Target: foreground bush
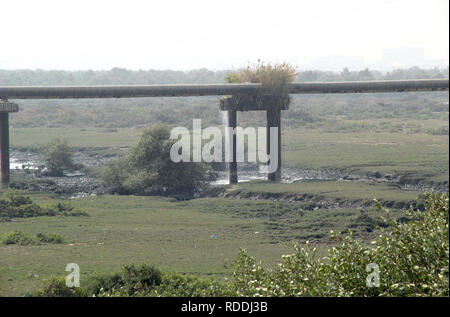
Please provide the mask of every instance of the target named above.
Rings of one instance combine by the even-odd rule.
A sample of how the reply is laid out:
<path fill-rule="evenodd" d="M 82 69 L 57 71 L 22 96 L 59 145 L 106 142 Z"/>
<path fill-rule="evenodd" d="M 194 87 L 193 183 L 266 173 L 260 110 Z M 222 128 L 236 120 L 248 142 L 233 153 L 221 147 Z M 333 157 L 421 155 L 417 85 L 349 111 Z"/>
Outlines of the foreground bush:
<path fill-rule="evenodd" d="M 50 279 L 43 281 L 43 287 L 31 296 L 62 297 L 68 296 L 107 297 L 130 296 L 179 296 L 183 297 L 204 296 L 225 296 L 230 294 L 227 286 L 223 283 L 210 279 L 205 279 L 193 276 L 171 273 L 163 273 L 154 267 L 144 264 L 139 265 L 124 265 L 119 272 L 94 276 L 81 283 L 80 288 L 72 289 L 66 286 L 64 277 L 51 277 Z"/>
<path fill-rule="evenodd" d="M 196 276 L 172 273 L 164 273 L 162 276 L 162 280 L 160 286 L 154 289 L 150 294 L 151 296 L 172 297 L 215 297 L 232 296 L 233 294 L 225 283 L 216 280 L 212 278 L 201 278 Z"/>
<path fill-rule="evenodd" d="M 66 285 L 65 277 L 53 276 L 47 279 L 42 282 L 42 288 L 36 292 L 29 295 L 39 297 L 79 297 L 83 296 L 81 289 L 77 288 L 71 288 Z"/>
<path fill-rule="evenodd" d="M 344 236 L 336 235 L 339 245 L 328 250 L 328 257 L 321 259 L 315 256 L 315 248 L 308 245 L 302 247 L 294 245 L 295 253 L 284 256 L 278 268 L 272 270 L 266 269 L 242 250 L 239 254 L 232 287 L 239 296 L 449 296 L 449 198 L 448 194 L 429 194 L 427 198 L 426 211 L 422 212 L 410 210 L 409 212 L 415 220 L 408 223 L 393 223 L 389 231 L 382 228 L 379 239 L 368 246 L 348 235 Z M 374 286 L 373 273 L 376 266 L 379 270 L 379 287 Z M 372 283 L 371 287 L 367 285 L 367 277 Z"/>
<path fill-rule="evenodd" d="M 87 285 L 85 286 L 84 293 L 89 296 L 107 294 L 114 294 L 118 293 L 122 296 L 130 296 L 137 295 L 140 293 L 146 294 L 161 283 L 161 272 L 153 266 L 144 264 L 140 265 L 124 265 L 119 272 L 105 275 L 98 276 L 94 277 L 87 281 Z"/>
<path fill-rule="evenodd" d="M 0 219 L 21 218 L 44 216 L 55 216 L 59 215 L 66 216 L 85 216 L 88 215 L 84 212 L 76 210 L 68 203 L 59 203 L 55 204 L 39 205 L 33 202 L 30 197 L 22 195 L 17 190 L 9 190 L 5 192 L 0 200 Z"/>
<path fill-rule="evenodd" d="M 158 297 L 216 297 L 231 296 L 233 294 L 229 288 L 225 283 L 217 281 L 211 278 L 201 278 L 196 276 L 173 273 L 161 273 L 159 282 L 154 284 L 152 288 L 144 289 L 138 287 L 131 295 L 129 291 L 130 286 L 126 284 L 118 288 L 108 290 L 103 288 L 99 291 L 98 296 L 105 297 L 139 296 Z M 136 284 L 140 285 L 141 281 Z"/>

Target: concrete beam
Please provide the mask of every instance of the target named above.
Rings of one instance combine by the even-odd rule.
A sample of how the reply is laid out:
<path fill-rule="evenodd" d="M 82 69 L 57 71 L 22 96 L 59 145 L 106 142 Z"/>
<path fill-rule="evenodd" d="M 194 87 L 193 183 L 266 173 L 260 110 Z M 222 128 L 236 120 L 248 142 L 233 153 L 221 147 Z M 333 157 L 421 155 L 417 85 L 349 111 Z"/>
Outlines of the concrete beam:
<path fill-rule="evenodd" d="M 0 100 L 0 113 L 7 113 L 18 112 L 18 104 L 10 102 L 6 100 Z"/>

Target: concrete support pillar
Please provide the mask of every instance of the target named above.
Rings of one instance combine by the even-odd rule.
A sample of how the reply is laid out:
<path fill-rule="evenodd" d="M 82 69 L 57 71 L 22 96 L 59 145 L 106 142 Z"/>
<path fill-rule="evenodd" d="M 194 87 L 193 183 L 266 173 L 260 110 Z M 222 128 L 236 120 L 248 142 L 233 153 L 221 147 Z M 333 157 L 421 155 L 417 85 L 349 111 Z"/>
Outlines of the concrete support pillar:
<path fill-rule="evenodd" d="M 228 167 L 229 173 L 229 183 L 232 184 L 237 184 L 238 182 L 237 165 L 237 157 L 236 148 L 237 146 L 236 135 L 237 134 L 233 133 L 232 138 L 232 162 L 228 162 L 229 168 Z M 228 126 L 234 131 L 237 125 L 237 111 L 233 109 L 229 109 L 227 110 L 228 116 Z"/>
<path fill-rule="evenodd" d="M 18 105 L 4 100 L 0 99 L 0 180 L 0 184 L 2 188 L 7 188 L 9 184 L 10 178 L 10 173 L 9 150 L 9 112 L 18 112 Z"/>
<path fill-rule="evenodd" d="M 278 144 L 276 149 L 278 161 L 277 168 L 274 173 L 268 173 L 268 181 L 281 181 L 281 166 L 282 162 L 281 153 L 281 111 L 289 109 L 289 100 L 288 96 L 260 96 L 256 99 L 255 96 L 245 96 L 240 95 L 236 96 L 226 97 L 220 99 L 220 111 L 227 111 L 228 121 L 228 127 L 235 128 L 237 124 L 236 113 L 238 111 L 266 111 L 267 121 L 267 153 L 270 154 L 271 139 L 274 137 Z M 229 176 L 230 184 L 238 183 L 236 156 L 236 134 L 233 137 L 233 162 L 228 163 L 229 169 Z M 272 136 L 270 134 L 270 127 L 276 127 L 277 129 L 276 135 Z"/>
<path fill-rule="evenodd" d="M 9 151 L 9 113 L 0 113 L 0 162 L 1 184 L 2 189 L 8 186 L 10 179 Z"/>
<path fill-rule="evenodd" d="M 278 157 L 278 166 L 277 170 L 273 173 L 268 173 L 268 181 L 281 181 L 281 109 L 274 107 L 267 107 L 266 113 L 267 117 L 267 153 L 270 154 L 270 139 L 271 141 L 270 127 L 277 127 L 278 129 L 276 137 L 278 141 L 278 147 L 277 151 Z"/>

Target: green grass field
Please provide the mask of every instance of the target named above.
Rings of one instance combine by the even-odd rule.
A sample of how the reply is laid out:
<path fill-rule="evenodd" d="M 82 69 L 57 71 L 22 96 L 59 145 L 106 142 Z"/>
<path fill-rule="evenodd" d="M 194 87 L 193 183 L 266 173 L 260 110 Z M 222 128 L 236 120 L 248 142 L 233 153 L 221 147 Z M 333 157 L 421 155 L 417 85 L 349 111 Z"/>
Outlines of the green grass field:
<path fill-rule="evenodd" d="M 228 193 L 232 196 L 239 195 L 245 197 L 262 193 L 273 194 L 273 197 L 269 194 L 267 198 L 282 198 L 285 196 L 287 200 L 297 195 L 306 196 L 314 201 L 331 200 L 345 204 L 362 205 L 368 205 L 374 198 L 385 204 L 392 207 L 395 203 L 402 204 L 408 207 L 411 202 L 423 200 L 423 196 L 422 192 L 414 191 L 406 191 L 392 185 L 363 182 L 345 181 L 300 181 L 288 184 L 275 184 L 268 182 L 256 181 L 252 182 L 241 183 L 226 187 Z"/>
<path fill-rule="evenodd" d="M 164 270 L 222 277 L 230 276 L 233 262 L 240 247 L 248 249 L 249 253 L 269 265 L 275 265 L 281 255 L 290 252 L 290 241 L 304 242 L 308 240 L 317 245 L 321 253 L 334 242 L 329 237 L 329 230 L 342 231 L 351 228 L 359 238 L 370 239 L 374 237 L 373 229 L 381 213 L 368 205 L 375 198 L 389 206 L 405 208 L 413 201 L 423 202 L 422 192 L 402 190 L 393 185 L 343 181 L 308 181 L 289 184 L 275 184 L 263 182 L 241 183 L 227 188 L 229 198 L 204 198 L 187 201 L 175 201 L 170 198 L 102 195 L 71 200 L 73 206 L 88 213 L 90 217 L 40 217 L 15 219 L 11 222 L 0 222 L 0 233 L 21 230 L 31 233 L 56 233 L 65 236 L 65 243 L 28 246 L 0 246 L 0 296 L 19 296 L 38 287 L 41 280 L 53 274 L 64 275 L 66 264 L 74 262 L 80 265 L 82 279 L 94 274 L 115 271 L 123 264 L 146 262 Z M 440 184 L 448 182 L 449 135 L 433 135 L 422 131 L 449 122 L 442 120 L 421 120 L 409 124 L 413 128 L 418 124 L 422 125 L 420 133 L 413 133 L 407 129 L 400 131 L 376 130 L 340 133 L 304 128 L 283 130 L 283 163 L 284 167 L 315 169 L 337 169 L 353 174 L 379 173 L 404 175 L 419 183 Z M 11 148 L 26 150 L 35 149 L 57 137 L 66 138 L 71 146 L 101 153 L 122 151 L 136 143 L 141 131 L 137 129 L 73 128 L 11 128 Z M 52 194 L 29 193 L 36 202 L 54 202 L 62 199 Z M 342 208 L 321 208 L 320 201 L 330 201 L 349 205 Z M 311 200 L 295 201 L 282 198 L 291 195 L 307 195 Z M 404 216 L 400 210 L 393 210 L 393 217 Z M 392 119 L 390 127 L 400 123 Z M 368 123 L 382 126 L 374 120 Z M 366 206 L 365 212 L 360 210 L 359 206 Z M 262 200 L 253 198 L 262 194 Z"/>
<path fill-rule="evenodd" d="M 433 183 L 448 182 L 449 144 L 449 135 L 414 134 L 387 132 L 329 133 L 322 133 L 315 131 L 305 131 L 287 130 L 283 136 L 283 164 L 287 167 L 318 169 L 332 168 L 344 170 L 350 173 L 361 174 L 379 172 L 383 175 L 388 174 L 397 174 L 411 177 L 421 181 Z"/>
<path fill-rule="evenodd" d="M 41 145 L 48 143 L 56 138 L 65 138 L 71 146 L 78 148 L 113 148 L 128 147 L 135 144 L 142 130 L 130 128 L 124 129 L 89 128 L 10 128 L 10 144 L 13 149 L 36 149 Z"/>
<path fill-rule="evenodd" d="M 16 218 L 14 222 L 0 222 L 0 233 L 20 230 L 31 233 L 56 233 L 65 236 L 65 245 L 14 246 L 0 246 L 0 296 L 18 296 L 39 286 L 41 280 L 53 274 L 63 275 L 66 263 L 78 263 L 85 278 L 91 274 L 108 272 L 128 263 L 152 263 L 164 270 L 204 275 L 227 276 L 232 272 L 232 263 L 240 247 L 248 249 L 250 254 L 255 255 L 269 265 L 274 265 L 281 255 L 289 252 L 292 240 L 302 243 L 309 241 L 319 246 L 321 252 L 334 243 L 329 236 L 330 230 L 344 231 L 350 228 L 361 238 L 370 238 L 374 236 L 373 228 L 381 213 L 376 210 L 361 211 L 353 208 L 324 209 L 320 208 L 308 209 L 306 204 L 261 200 L 218 198 L 205 198 L 186 201 L 175 201 L 169 198 L 128 196 L 112 196 L 104 195 L 71 200 L 71 204 L 80 210 L 88 212 L 89 216 Z M 57 197 L 49 194 L 31 194 L 32 199 L 40 203 L 60 201 Z M 282 184 L 283 190 L 302 191 L 300 184 Z M 338 197 L 335 192 L 316 188 L 316 193 L 331 197 Z M 254 184 L 256 190 L 272 190 L 264 184 Z M 419 193 L 407 193 L 401 199 L 411 199 Z M 359 193 L 358 198 L 371 196 Z M 393 215 L 402 216 L 401 212 L 396 211 Z M 244 188 L 249 189 L 250 185 L 245 183 Z M 337 188 L 335 183 L 329 187 Z"/>
<path fill-rule="evenodd" d="M 39 286 L 41 280 L 53 274 L 62 275 L 67 263 L 73 262 L 80 265 L 82 276 L 114 270 L 127 263 L 152 263 L 164 270 L 209 275 L 213 274 L 219 277 L 231 273 L 231 265 L 240 247 L 245 247 L 252 253 L 272 264 L 289 249 L 289 240 L 273 243 L 271 235 L 267 230 L 263 219 L 242 218 L 227 214 L 209 212 L 195 205 L 173 202 L 168 198 L 150 197 L 99 196 L 74 200 L 72 204 L 78 208 L 89 213 L 90 217 L 47 217 L 21 218 L 14 222 L 0 222 L 0 233 L 16 230 L 21 230 L 32 233 L 61 233 L 66 239 L 66 244 L 60 245 L 20 246 L 0 246 L 0 296 L 19 296 L 26 292 Z M 31 195 L 37 202 L 52 201 L 48 195 Z M 218 206 L 219 201 L 213 203 Z"/>

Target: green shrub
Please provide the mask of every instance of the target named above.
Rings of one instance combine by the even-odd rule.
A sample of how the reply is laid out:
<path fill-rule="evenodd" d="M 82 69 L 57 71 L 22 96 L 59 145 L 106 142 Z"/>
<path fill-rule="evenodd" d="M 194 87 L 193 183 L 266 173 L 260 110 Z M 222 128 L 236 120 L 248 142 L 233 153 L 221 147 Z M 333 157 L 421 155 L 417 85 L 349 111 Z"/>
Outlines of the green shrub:
<path fill-rule="evenodd" d="M 0 244 L 10 245 L 14 244 L 23 245 L 37 244 L 38 242 L 37 238 L 31 234 L 16 230 L 12 232 L 0 234 Z"/>
<path fill-rule="evenodd" d="M 74 209 L 70 204 L 66 203 L 49 204 L 40 206 L 32 201 L 30 197 L 21 195 L 17 190 L 8 190 L 3 195 L 3 199 L 0 199 L 0 218 L 4 218 L 8 219 L 13 218 L 22 218 L 42 216 L 55 216 L 59 215 L 64 216 L 87 216 L 87 213 L 80 211 Z"/>
<path fill-rule="evenodd" d="M 58 244 L 63 243 L 64 239 L 62 235 L 56 234 L 52 234 L 54 233 L 48 234 L 38 233 L 35 235 L 18 230 L 16 230 L 11 232 L 0 234 L 0 244 L 10 245 L 14 244 L 23 245 L 36 245 L 48 243 Z"/>
<path fill-rule="evenodd" d="M 100 294 L 111 293 L 115 290 L 119 290 L 123 285 L 123 281 L 120 273 L 113 273 L 109 274 L 104 274 L 96 275 L 91 277 L 81 284 L 84 296 L 96 296 Z"/>
<path fill-rule="evenodd" d="M 64 237 L 61 235 L 53 233 L 48 234 L 38 233 L 37 232 L 36 236 L 40 243 L 45 243 L 60 244 L 64 242 Z"/>
<path fill-rule="evenodd" d="M 215 280 L 211 278 L 201 278 L 196 276 L 172 273 L 166 273 L 162 275 L 161 284 L 150 292 L 150 296 L 173 297 L 214 297 L 233 296 L 226 284 Z"/>
<path fill-rule="evenodd" d="M 70 170 L 75 167 L 72 158 L 74 151 L 71 147 L 69 147 L 66 140 L 60 139 L 58 138 L 47 144 L 41 148 L 41 152 L 45 155 L 45 164 L 48 170 L 48 175 L 53 176 L 63 176 L 64 170 Z"/>
<path fill-rule="evenodd" d="M 20 196 L 19 191 L 10 189 L 3 194 L 3 198 L 8 202 L 10 206 L 17 207 L 18 207 L 22 205 L 32 204 L 32 201 L 30 197 L 21 195 Z"/>
<path fill-rule="evenodd" d="M 328 256 L 321 259 L 315 255 L 316 249 L 307 244 L 303 247 L 294 244 L 294 254 L 284 256 L 276 269 L 266 269 L 242 249 L 238 255 L 232 288 L 239 296 L 449 296 L 449 290 L 449 198 L 448 194 L 428 194 L 425 212 L 410 210 L 409 215 L 413 220 L 406 223 L 393 223 L 389 230 L 381 229 L 380 238 L 369 245 L 353 238 L 353 234 L 345 235 L 335 235 L 338 245 L 328 250 Z M 380 286 L 376 287 L 367 287 L 366 282 L 368 265 L 374 263 L 379 267 Z"/>
<path fill-rule="evenodd" d="M 147 294 L 155 287 L 161 283 L 161 272 L 153 266 L 144 264 L 138 265 L 132 265 L 123 265 L 120 272 L 96 276 L 92 277 L 86 281 L 86 284 L 83 288 L 83 292 L 86 296 L 90 296 L 119 294 L 122 296 L 131 296 L 141 294 Z"/>
<path fill-rule="evenodd" d="M 195 276 L 173 273 L 162 273 L 153 266 L 144 264 L 138 265 L 124 265 L 119 272 L 92 276 L 85 281 L 81 281 L 81 287 L 75 290 L 68 288 L 65 284 L 64 278 L 51 277 L 43 282 L 43 287 L 31 296 L 83 296 L 90 297 L 95 296 L 106 297 L 129 296 L 140 296 L 173 297 L 178 296 L 182 297 L 225 296 L 232 296 L 230 289 L 226 283 L 217 281 L 211 278 L 202 278 Z"/>
<path fill-rule="evenodd" d="M 151 290 L 156 286 L 160 285 L 161 281 L 161 272 L 153 266 L 143 264 L 139 266 L 131 265 L 124 265 L 122 269 L 122 278 L 125 288 L 130 295 L 134 294 L 137 292 L 147 292 Z"/>
<path fill-rule="evenodd" d="M 449 134 L 449 130 L 448 126 L 440 126 L 442 127 L 432 129 L 428 129 L 427 132 L 428 134 L 435 135 L 447 135 Z"/>
<path fill-rule="evenodd" d="M 144 132 L 136 146 L 132 148 L 128 154 L 123 158 L 112 162 L 104 172 L 102 177 L 106 185 L 112 193 L 125 194 L 152 195 L 173 196 L 182 199 L 188 199 L 193 197 L 197 193 L 201 192 L 208 185 L 208 181 L 213 179 L 214 175 L 208 167 L 204 163 L 186 162 L 175 163 L 171 161 L 170 154 L 170 149 L 175 140 L 169 140 L 170 132 L 168 128 L 162 125 L 158 125 Z"/>
<path fill-rule="evenodd" d="M 389 231 L 384 231 L 376 247 L 373 251 L 380 269 L 387 278 L 383 279 L 379 294 L 385 296 L 449 296 L 449 194 L 427 194 L 426 213 L 410 210 L 411 216 L 418 220 L 396 225 Z"/>
<path fill-rule="evenodd" d="M 102 287 L 96 296 L 108 297 L 127 296 L 140 296 L 163 297 L 215 297 L 232 296 L 234 295 L 226 283 L 217 281 L 211 278 L 201 278 L 196 276 L 173 273 L 163 273 L 159 283 L 150 288 L 143 288 L 139 287 L 132 292 L 130 292 L 130 285 L 125 284 L 114 289 Z M 133 282 L 133 285 L 142 285 L 141 282 Z"/>
<path fill-rule="evenodd" d="M 65 277 L 60 277 L 52 276 L 42 282 L 42 288 L 38 291 L 30 294 L 31 296 L 40 297 L 78 297 L 82 296 L 80 288 L 71 288 L 66 285 Z"/>

